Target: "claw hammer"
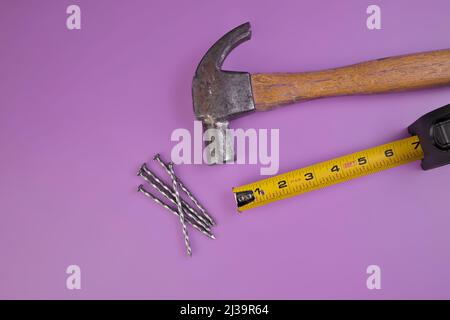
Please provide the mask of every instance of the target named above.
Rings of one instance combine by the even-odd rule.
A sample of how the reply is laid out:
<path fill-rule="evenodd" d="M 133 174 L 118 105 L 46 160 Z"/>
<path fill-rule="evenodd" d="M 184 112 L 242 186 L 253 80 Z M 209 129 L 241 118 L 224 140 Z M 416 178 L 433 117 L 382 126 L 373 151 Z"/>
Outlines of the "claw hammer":
<path fill-rule="evenodd" d="M 230 31 L 221 38 L 209 49 L 200 62 L 196 70 L 192 85 L 193 105 L 196 118 L 202 122 L 204 132 L 213 131 L 209 144 L 214 142 L 215 146 L 210 153 L 206 153 L 208 164 L 225 163 L 234 160 L 233 142 L 228 137 L 229 121 L 255 111 L 267 111 L 283 105 L 320 98 L 336 96 L 372 94 L 420 89 L 450 85 L 450 49 L 433 51 L 379 59 L 343 67 L 314 72 L 288 73 L 250 74 L 246 72 L 226 71 L 221 69 L 223 63 L 228 54 L 238 45 L 250 39 L 251 35 L 250 24 L 247 22 Z"/>

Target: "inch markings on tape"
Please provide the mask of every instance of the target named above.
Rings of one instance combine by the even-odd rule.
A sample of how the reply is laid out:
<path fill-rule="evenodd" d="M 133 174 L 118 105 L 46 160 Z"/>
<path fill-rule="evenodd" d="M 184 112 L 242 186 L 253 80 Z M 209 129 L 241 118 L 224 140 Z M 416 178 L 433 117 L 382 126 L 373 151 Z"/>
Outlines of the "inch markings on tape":
<path fill-rule="evenodd" d="M 418 136 L 413 136 L 382 145 L 313 165 L 252 183 L 240 187 L 236 187 L 232 190 L 235 196 L 238 211 L 240 212 L 276 201 L 339 183 L 411 162 L 423 159 L 424 155 Z"/>

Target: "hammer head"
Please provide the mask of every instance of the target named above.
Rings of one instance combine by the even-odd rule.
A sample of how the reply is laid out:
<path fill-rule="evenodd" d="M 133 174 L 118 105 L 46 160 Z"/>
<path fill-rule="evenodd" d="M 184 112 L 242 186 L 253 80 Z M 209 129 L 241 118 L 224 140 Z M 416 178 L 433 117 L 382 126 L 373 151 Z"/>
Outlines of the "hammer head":
<path fill-rule="evenodd" d="M 214 147 L 209 149 L 213 152 L 206 152 L 208 164 L 223 163 L 234 160 L 233 141 L 227 133 L 229 121 L 244 114 L 255 110 L 249 73 L 243 72 L 225 71 L 221 69 L 223 63 L 228 54 L 238 45 L 250 39 L 251 35 L 250 24 L 245 23 L 230 31 L 221 38 L 209 49 L 200 62 L 196 70 L 192 85 L 192 89 L 194 112 L 197 119 L 202 121 L 204 130 L 207 138 Z"/>

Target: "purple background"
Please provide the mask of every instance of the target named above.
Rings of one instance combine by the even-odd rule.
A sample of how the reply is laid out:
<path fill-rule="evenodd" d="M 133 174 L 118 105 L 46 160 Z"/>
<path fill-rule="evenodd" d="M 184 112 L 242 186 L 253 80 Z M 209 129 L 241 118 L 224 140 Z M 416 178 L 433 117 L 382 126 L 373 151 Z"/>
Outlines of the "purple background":
<path fill-rule="evenodd" d="M 186 258 L 178 220 L 134 190 L 141 180 L 134 175 L 141 162 L 148 160 L 158 151 L 168 158 L 173 144 L 169 137 L 174 128 L 193 128 L 191 81 L 197 63 L 210 45 L 228 30 L 248 20 L 252 23 L 253 39 L 236 49 L 226 61 L 225 68 L 253 72 L 310 71 L 394 55 L 449 47 L 450 5 L 449 0 L 421 1 L 244 1 L 240 0 L 216 1 L 29 1 L 3 0 L 0 4 L 0 253 L 0 298 L 204 298 L 208 299 L 251 298 L 289 299 L 310 298 L 450 298 L 450 219 L 448 200 L 450 166 L 423 172 L 418 162 L 256 209 L 240 215 L 236 212 L 231 187 L 259 180 L 259 165 L 224 166 L 180 165 L 177 172 L 219 221 L 214 242 L 191 230 L 194 257 Z M 280 173 L 407 136 L 405 128 L 423 114 L 450 102 L 450 87 L 411 93 L 319 100 L 241 118 L 233 123 L 234 128 L 280 128 Z M 66 30 L 66 7 L 72 3 L 82 6 L 82 31 Z M 382 30 L 370 31 L 366 28 L 366 7 L 376 3 L 382 8 Z M 82 268 L 82 290 L 66 290 L 66 269 L 72 263 Z M 366 289 L 366 267 L 374 263 L 382 268 L 382 290 Z"/>

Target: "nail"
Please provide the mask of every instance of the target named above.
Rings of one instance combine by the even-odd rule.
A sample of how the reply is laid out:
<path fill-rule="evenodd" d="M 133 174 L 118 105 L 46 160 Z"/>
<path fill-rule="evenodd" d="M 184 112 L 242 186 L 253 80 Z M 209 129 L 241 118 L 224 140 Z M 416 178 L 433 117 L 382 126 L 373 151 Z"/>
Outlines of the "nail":
<path fill-rule="evenodd" d="M 157 203 L 173 214 L 177 216 L 179 216 L 178 212 L 172 207 L 166 204 L 157 197 L 145 189 L 143 185 L 142 184 L 140 184 L 137 190 Z M 198 225 L 194 222 L 188 219 L 185 220 L 194 228 L 198 231 L 202 233 L 212 239 L 216 239 L 216 237 L 210 232 L 202 227 Z"/>
<path fill-rule="evenodd" d="M 174 191 L 178 209 L 180 221 L 184 238 L 186 249 L 188 256 L 192 256 L 192 250 L 191 250 L 189 237 L 185 222 L 183 205 L 182 204 L 179 193 L 178 189 L 178 185 L 175 176 L 173 169 L 173 166 L 170 162 L 169 167 L 169 173 L 172 180 L 173 188 Z"/>
<path fill-rule="evenodd" d="M 188 189 L 182 182 L 178 176 L 175 176 L 178 184 L 181 189 L 191 200 L 200 211 L 204 217 L 208 220 L 209 224 L 212 226 L 216 225 L 214 220 L 213 219 L 208 213 L 197 199 Z M 168 170 L 168 166 L 161 158 L 160 154 L 156 154 L 153 158 L 153 160 L 157 161 L 167 172 Z"/>
<path fill-rule="evenodd" d="M 146 177 L 142 175 L 145 174 L 150 178 L 154 180 L 161 188 L 157 189 L 161 192 L 163 192 L 159 190 L 162 188 L 166 191 L 166 194 L 170 194 L 172 198 L 170 199 L 168 198 L 171 202 L 175 204 L 175 195 L 173 189 L 168 186 L 155 174 L 149 169 L 145 163 L 143 163 L 138 174 L 138 175 Z M 194 215 L 196 220 L 200 220 L 199 223 L 205 227 L 209 229 L 210 226 L 212 226 L 210 222 L 202 215 L 196 211 L 185 201 L 181 199 L 182 204 L 184 208 Z M 170 177 L 170 174 L 167 170 L 167 172 Z"/>

